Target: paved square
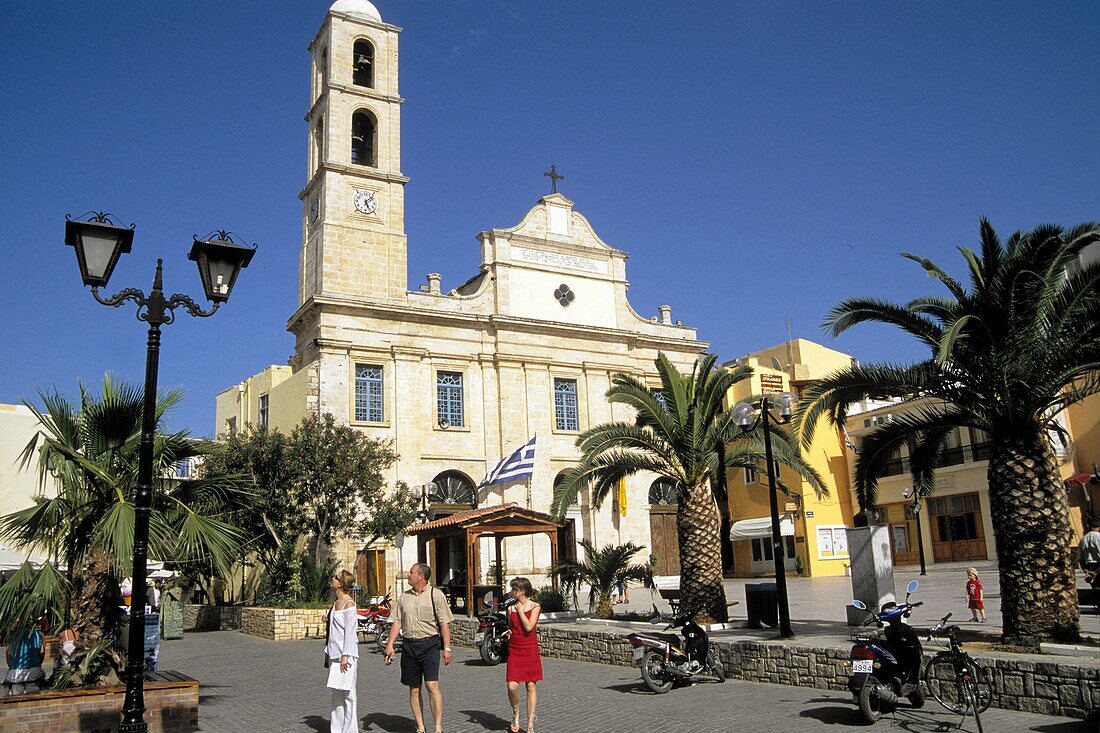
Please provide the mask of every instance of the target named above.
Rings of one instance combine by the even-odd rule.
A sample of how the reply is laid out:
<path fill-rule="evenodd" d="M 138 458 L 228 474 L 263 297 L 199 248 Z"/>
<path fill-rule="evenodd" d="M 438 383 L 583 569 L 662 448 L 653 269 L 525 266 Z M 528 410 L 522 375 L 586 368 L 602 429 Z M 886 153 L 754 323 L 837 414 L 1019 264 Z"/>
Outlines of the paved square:
<path fill-rule="evenodd" d="M 808 731 L 837 732 L 862 728 L 856 709 L 845 694 L 813 689 L 734 681 L 678 688 L 658 697 L 644 691 L 636 669 L 544 658 L 545 681 L 539 684 L 539 733 L 580 733 L 611 731 L 678 733 L 747 731 L 785 733 Z M 200 679 L 200 728 L 205 732 L 307 733 L 328 731 L 328 703 L 321 641 L 271 642 L 235 632 L 188 632 L 183 640 L 162 642 L 160 666 Z M 445 700 L 444 730 L 453 733 L 507 730 L 510 711 L 505 697 L 504 666 L 484 667 L 473 649 L 458 647 L 455 661 L 441 677 Z M 384 667 L 381 656 L 363 645 L 358 692 L 361 728 L 364 733 L 394 733 L 414 730 L 405 689 L 399 684 L 397 666 Z M 986 733 L 1095 733 L 1096 725 L 1071 719 L 1018 713 L 991 708 L 983 718 Z M 893 718 L 884 718 L 873 729 L 925 733 L 952 730 L 959 720 L 930 700 L 922 711 L 902 707 Z M 967 719 L 962 731 L 976 731 L 972 717 Z"/>

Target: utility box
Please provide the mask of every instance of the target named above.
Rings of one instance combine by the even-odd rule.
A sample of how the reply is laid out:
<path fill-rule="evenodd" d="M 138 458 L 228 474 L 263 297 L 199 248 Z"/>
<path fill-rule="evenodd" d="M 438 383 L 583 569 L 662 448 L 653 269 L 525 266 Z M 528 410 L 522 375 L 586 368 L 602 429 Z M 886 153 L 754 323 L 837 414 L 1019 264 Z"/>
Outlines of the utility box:
<path fill-rule="evenodd" d="M 161 615 L 162 619 L 161 634 L 161 639 L 178 639 L 183 638 L 183 612 L 182 591 L 176 587 L 163 591 L 161 602 Z"/>
<path fill-rule="evenodd" d="M 889 527 L 879 525 L 873 526 L 850 528 L 846 530 L 849 550 L 853 598 L 862 601 L 870 609 L 877 612 L 883 603 L 896 601 Z M 854 620 L 850 614 L 849 626 Z"/>
<path fill-rule="evenodd" d="M 759 629 L 764 626 L 773 627 L 778 626 L 778 596 L 775 582 L 768 583 L 745 584 L 746 600 L 746 609 L 749 627 Z"/>

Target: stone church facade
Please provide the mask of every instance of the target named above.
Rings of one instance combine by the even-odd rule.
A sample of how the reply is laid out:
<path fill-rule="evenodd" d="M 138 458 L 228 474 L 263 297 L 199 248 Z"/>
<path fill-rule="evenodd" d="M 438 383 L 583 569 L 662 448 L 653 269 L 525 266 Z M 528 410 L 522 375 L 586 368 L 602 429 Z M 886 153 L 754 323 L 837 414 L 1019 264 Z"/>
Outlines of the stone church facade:
<path fill-rule="evenodd" d="M 658 385 L 654 359 L 660 350 L 687 371 L 705 346 L 694 329 L 672 321 L 670 307 L 660 305 L 657 316 L 639 316 L 627 299 L 626 253 L 603 241 L 571 200 L 557 192 L 543 197 L 512 226 L 480 232 L 481 263 L 477 273 L 457 287 L 444 292 L 439 274 L 430 274 L 416 290 L 408 287 L 403 191 L 410 180 L 402 173 L 397 27 L 386 23 L 367 0 L 337 0 L 309 47 L 313 66 L 308 145 L 309 174 L 303 191 L 298 307 L 286 326 L 296 337 L 290 365 L 272 367 L 217 395 L 216 432 L 223 435 L 250 422 L 289 431 L 308 413 L 329 413 L 373 438 L 392 439 L 400 456 L 388 479 L 424 487 L 437 514 L 509 502 L 548 512 L 556 479 L 578 462 L 575 438 L 587 428 L 612 419 L 632 420 L 631 411 L 609 405 L 604 397 L 614 373 L 626 372 Z M 650 500 L 655 476 L 629 479 L 625 508 L 609 500 L 597 512 L 585 495 L 568 514 L 576 537 L 604 543 L 629 541 L 651 548 Z M 376 587 L 388 587 L 415 558 L 415 542 L 362 547 L 352 537 L 335 549 Z M 502 558 L 508 575 L 532 574 L 537 585 L 551 560 L 547 539 L 509 538 Z M 487 469 L 537 435 L 535 472 L 531 479 L 479 488 Z M 443 582 L 460 567 L 459 548 L 435 547 L 432 558 Z"/>

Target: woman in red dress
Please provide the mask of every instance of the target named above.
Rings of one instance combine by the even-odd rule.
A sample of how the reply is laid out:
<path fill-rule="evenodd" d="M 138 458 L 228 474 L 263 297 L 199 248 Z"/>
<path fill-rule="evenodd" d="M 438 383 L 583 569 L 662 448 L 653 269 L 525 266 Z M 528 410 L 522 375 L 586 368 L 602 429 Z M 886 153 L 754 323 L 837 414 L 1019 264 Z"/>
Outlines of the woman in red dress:
<path fill-rule="evenodd" d="M 530 598 L 534 593 L 530 580 L 521 577 L 513 579 L 510 584 L 511 592 L 518 602 L 509 608 L 509 646 L 506 677 L 508 698 L 514 715 L 508 731 L 516 733 L 520 730 L 519 683 L 525 683 L 527 695 L 527 733 L 533 733 L 536 717 L 537 695 L 536 683 L 542 679 L 542 669 L 537 636 L 537 625 L 540 614 L 540 606 Z"/>

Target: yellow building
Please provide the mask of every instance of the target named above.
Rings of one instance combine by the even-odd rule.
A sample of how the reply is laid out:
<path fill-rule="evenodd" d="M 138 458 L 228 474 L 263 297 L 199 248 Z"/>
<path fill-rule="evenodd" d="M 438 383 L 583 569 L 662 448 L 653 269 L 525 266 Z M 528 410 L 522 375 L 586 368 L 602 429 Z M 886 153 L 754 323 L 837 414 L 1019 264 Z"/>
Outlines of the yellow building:
<path fill-rule="evenodd" d="M 800 564 L 803 575 L 822 576 L 844 575 L 848 566 L 848 558 L 845 528 L 852 526 L 853 511 L 849 461 L 841 433 L 826 424 L 818 425 L 813 443 L 803 455 L 824 479 L 829 495 L 821 498 L 791 469 L 777 465 L 779 479 L 790 492 L 779 496 L 781 533 L 784 537 L 786 569 L 794 572 Z M 728 575 L 743 577 L 774 574 L 767 473 L 761 469 L 730 469 L 727 474 L 728 497 L 723 531 L 725 568 Z M 753 354 L 738 361 L 753 368 L 752 378 L 735 385 L 727 396 L 727 409 L 751 394 L 775 394 L 788 390 L 797 395 L 804 384 L 850 365 L 852 357 L 807 340 L 797 339 Z"/>
<path fill-rule="evenodd" d="M 997 556 L 992 525 L 987 476 L 990 445 L 986 433 L 972 428 L 953 430 L 948 436 L 935 476 L 935 493 L 920 504 L 920 518 L 913 510 L 911 494 L 912 482 L 909 457 L 905 450 L 887 464 L 885 474 L 879 478 L 876 510 L 871 520 L 890 526 L 895 565 L 919 564 L 918 523 L 925 549 L 925 564 L 994 560 Z M 1052 434 L 1052 444 L 1071 507 L 1070 520 L 1074 530 L 1074 547 L 1081 536 L 1084 514 L 1100 509 L 1100 486 L 1089 479 L 1094 475 L 1100 437 L 1100 397 L 1094 396 L 1060 414 L 1056 419 L 1069 436 L 1065 443 Z M 882 405 L 849 415 L 848 428 L 853 446 L 858 449 L 864 436 L 875 427 L 906 411 L 929 403 L 915 400 Z M 854 452 L 849 463 L 854 467 Z"/>

